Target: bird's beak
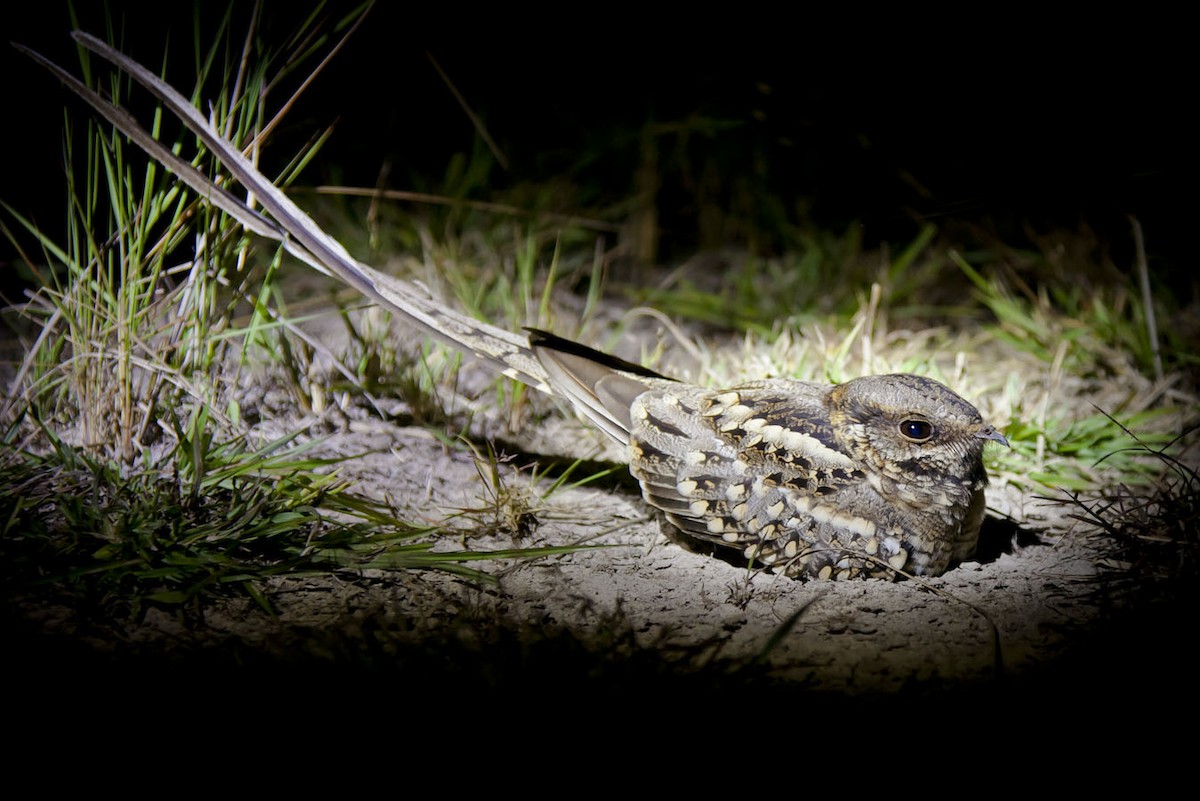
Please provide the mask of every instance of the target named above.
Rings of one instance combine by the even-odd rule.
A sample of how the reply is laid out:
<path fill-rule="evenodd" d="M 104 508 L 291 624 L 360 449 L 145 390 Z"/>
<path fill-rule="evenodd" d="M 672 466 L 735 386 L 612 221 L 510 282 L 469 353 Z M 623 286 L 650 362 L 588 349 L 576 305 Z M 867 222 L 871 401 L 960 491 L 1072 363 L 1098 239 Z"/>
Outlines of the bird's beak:
<path fill-rule="evenodd" d="M 982 439 L 994 441 L 1001 444 L 1006 447 L 1011 447 L 1007 439 L 991 425 L 985 425 L 977 432 L 976 436 Z"/>

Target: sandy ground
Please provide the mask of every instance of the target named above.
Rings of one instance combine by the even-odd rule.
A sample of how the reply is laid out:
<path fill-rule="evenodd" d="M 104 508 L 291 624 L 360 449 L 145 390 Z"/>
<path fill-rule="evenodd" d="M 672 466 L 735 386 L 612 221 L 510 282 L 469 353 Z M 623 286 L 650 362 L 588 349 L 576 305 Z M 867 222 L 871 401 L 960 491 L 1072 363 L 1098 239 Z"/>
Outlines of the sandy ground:
<path fill-rule="evenodd" d="M 405 424 L 405 408 L 388 400 L 389 421 L 359 405 L 298 419 L 283 392 L 245 384 L 243 409 L 263 417 L 258 429 L 266 437 L 301 428 L 325 439 L 316 455 L 358 454 L 337 469 L 358 493 L 389 500 L 406 520 L 442 522 L 458 532 L 441 540 L 440 550 L 578 545 L 603 546 L 559 556 L 474 563 L 497 579 L 484 585 L 441 571 L 340 570 L 327 575 L 277 579 L 266 589 L 277 613 L 269 616 L 246 599 L 213 608 L 199 627 L 153 612 L 141 627 L 119 629 L 48 604 L 25 616 L 18 664 L 39 680 L 67 666 L 116 683 L 134 677 L 139 686 L 186 674 L 203 676 L 203 685 L 256 677 L 275 690 L 293 681 L 309 689 L 334 683 L 371 693 L 418 686 L 456 698 L 548 696 L 694 699 L 728 695 L 754 706 L 796 700 L 841 710 L 882 707 L 951 713 L 986 701 L 991 709 L 1026 714 L 1052 697 L 1055 710 L 1161 709 L 1155 698 L 1184 680 L 1184 644 L 1153 633 L 1181 625 L 1175 613 L 1139 616 L 1131 627 L 1113 612 L 1097 567 L 1105 557 L 1105 540 L 1069 518 L 1070 507 L 1006 487 L 992 487 L 979 558 L 933 580 L 796 582 L 690 550 L 666 538 L 626 474 L 543 496 L 549 480 L 530 481 L 533 456 L 612 456 L 599 434 L 560 414 L 516 433 L 483 406 L 471 423 L 476 436 L 498 438 L 502 452 L 522 455 L 502 468 L 504 486 L 531 505 L 516 527 L 493 515 L 490 485 L 468 447 L 447 447 L 424 428 Z M 1135 678 L 1142 700 L 1114 697 L 1113 690 Z M 488 380 L 480 367 L 469 367 L 461 387 Z"/>

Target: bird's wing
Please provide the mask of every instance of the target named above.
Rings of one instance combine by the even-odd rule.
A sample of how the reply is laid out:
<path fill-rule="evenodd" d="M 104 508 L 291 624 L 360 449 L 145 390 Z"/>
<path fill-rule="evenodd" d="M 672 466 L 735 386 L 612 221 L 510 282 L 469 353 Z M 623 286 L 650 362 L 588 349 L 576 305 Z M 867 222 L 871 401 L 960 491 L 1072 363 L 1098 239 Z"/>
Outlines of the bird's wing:
<path fill-rule="evenodd" d="M 795 518 L 794 529 L 824 516 L 824 508 L 834 509 L 838 492 L 863 484 L 864 475 L 857 464 L 835 442 L 823 402 L 828 386 L 793 381 L 761 381 L 726 390 L 715 391 L 680 385 L 664 385 L 642 395 L 632 407 L 631 472 L 640 480 L 648 500 L 667 513 L 670 521 L 688 533 L 729 544 L 770 541 L 775 531 L 765 530 L 768 525 Z"/>
<path fill-rule="evenodd" d="M 572 403 L 577 411 L 622 444 L 628 444 L 631 425 L 630 409 L 635 399 L 650 388 L 674 382 L 649 369 L 538 329 L 528 329 L 531 349 L 547 373 L 549 382 L 556 393 Z"/>

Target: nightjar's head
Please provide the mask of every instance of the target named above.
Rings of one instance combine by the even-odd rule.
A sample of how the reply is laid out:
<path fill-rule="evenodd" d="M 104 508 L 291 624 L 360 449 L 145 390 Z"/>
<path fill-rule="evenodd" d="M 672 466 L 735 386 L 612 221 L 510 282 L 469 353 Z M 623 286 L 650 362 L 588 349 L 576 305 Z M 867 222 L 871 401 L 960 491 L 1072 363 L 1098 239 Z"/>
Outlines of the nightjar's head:
<path fill-rule="evenodd" d="M 830 417 L 842 445 L 867 467 L 899 481 L 916 484 L 939 481 L 944 477 L 953 477 L 981 485 L 986 479 L 982 463 L 983 446 L 989 440 L 1009 445 L 1001 433 L 984 422 L 976 408 L 941 383 L 928 378 L 909 374 L 894 374 L 862 377 L 834 387 L 830 396 Z"/>

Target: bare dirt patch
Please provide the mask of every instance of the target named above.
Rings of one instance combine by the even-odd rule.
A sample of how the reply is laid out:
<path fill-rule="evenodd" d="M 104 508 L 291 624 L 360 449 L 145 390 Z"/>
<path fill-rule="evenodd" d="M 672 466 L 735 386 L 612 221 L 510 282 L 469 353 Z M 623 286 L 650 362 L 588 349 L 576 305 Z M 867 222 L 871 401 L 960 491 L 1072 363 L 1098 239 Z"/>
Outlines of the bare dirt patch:
<path fill-rule="evenodd" d="M 270 415 L 259 425 L 266 437 L 299 427 L 325 437 L 319 453 L 349 458 L 337 470 L 359 493 L 389 500 L 411 521 L 446 521 L 460 533 L 443 538 L 440 548 L 490 549 L 587 544 L 589 550 L 532 560 L 480 562 L 497 580 L 480 584 L 438 571 L 365 571 L 347 567 L 322 576 L 276 579 L 266 588 L 277 613 L 269 615 L 245 598 L 216 605 L 197 625 L 153 611 L 140 626 L 88 618 L 47 598 L 25 594 L 14 603 L 22 664 L 37 678 L 83 663 L 115 680 L 158 681 L 196 673 L 209 682 L 268 677 L 271 685 L 342 680 L 413 683 L 448 691 L 609 693 L 720 692 L 756 699 L 796 697 L 845 705 L 1009 698 L 1014 686 L 1026 700 L 1047 692 L 1089 703 L 1091 689 L 1135 661 L 1139 670 L 1172 672 L 1171 651 L 1160 642 L 1146 653 L 1114 622 L 1097 568 L 1106 541 L 1067 518 L 1068 507 L 1007 487 L 992 487 L 980 558 L 932 580 L 797 582 L 692 551 L 666 538 L 626 477 L 558 491 L 533 505 L 523 530 L 487 525 L 493 489 L 469 448 L 448 447 L 423 429 L 352 407 L 305 420 Z M 593 452 L 602 440 L 576 422 L 553 417 L 524 436 L 509 432 L 506 447 L 520 454 Z M 501 466 L 505 486 L 537 499 L 545 485 L 530 484 L 530 471 L 507 461 Z M 503 426 L 483 414 L 473 424 L 479 431 Z"/>

